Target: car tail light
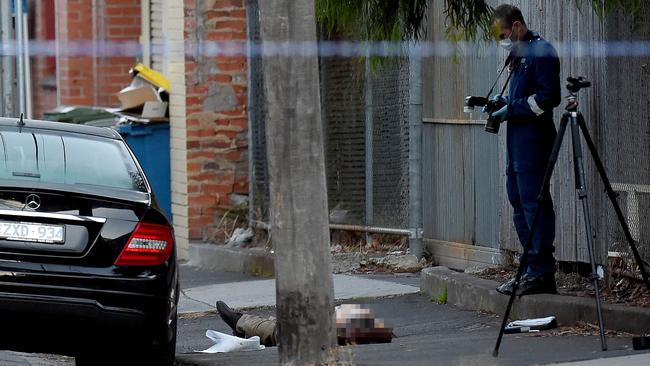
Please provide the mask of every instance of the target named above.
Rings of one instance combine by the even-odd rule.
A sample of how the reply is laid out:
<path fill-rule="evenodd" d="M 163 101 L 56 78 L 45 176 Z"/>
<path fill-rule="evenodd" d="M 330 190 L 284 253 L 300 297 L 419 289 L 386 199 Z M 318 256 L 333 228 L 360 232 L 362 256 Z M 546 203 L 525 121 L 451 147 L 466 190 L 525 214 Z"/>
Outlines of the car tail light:
<path fill-rule="evenodd" d="M 172 230 L 169 226 L 165 225 L 146 223 L 139 223 L 125 247 L 115 263 L 118 266 L 154 266 L 162 264 L 170 257 L 174 243 Z"/>

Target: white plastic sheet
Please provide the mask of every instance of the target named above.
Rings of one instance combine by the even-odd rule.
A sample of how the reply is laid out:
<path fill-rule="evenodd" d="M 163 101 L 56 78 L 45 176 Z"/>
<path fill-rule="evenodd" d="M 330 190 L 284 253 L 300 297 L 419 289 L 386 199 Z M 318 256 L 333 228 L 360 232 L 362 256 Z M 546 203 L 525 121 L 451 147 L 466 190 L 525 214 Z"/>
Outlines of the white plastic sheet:
<path fill-rule="evenodd" d="M 554 315 L 549 317 L 543 318 L 530 319 L 513 321 L 508 324 L 508 327 L 533 327 L 546 325 L 551 323 L 555 319 Z"/>
<path fill-rule="evenodd" d="M 196 352 L 211 354 L 243 351 L 253 351 L 265 349 L 265 346 L 260 344 L 260 338 L 256 336 L 246 339 L 222 333 L 212 330 L 206 330 L 206 336 L 216 344 L 205 350 Z"/>

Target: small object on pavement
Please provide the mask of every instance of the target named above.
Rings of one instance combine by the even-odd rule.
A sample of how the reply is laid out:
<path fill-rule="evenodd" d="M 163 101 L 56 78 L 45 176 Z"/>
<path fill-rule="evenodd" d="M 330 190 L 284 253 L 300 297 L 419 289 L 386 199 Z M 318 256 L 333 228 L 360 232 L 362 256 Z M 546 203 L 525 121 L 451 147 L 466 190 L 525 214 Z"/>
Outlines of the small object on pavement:
<path fill-rule="evenodd" d="M 234 336 L 222 333 L 212 330 L 206 330 L 206 336 L 216 344 L 205 350 L 196 352 L 212 354 L 217 353 L 263 350 L 265 346 L 260 344 L 260 337 L 254 336 L 247 339 Z"/>
<path fill-rule="evenodd" d="M 506 326 L 504 332 L 505 334 L 520 333 L 535 333 L 544 330 L 552 329 L 557 327 L 557 322 L 555 316 L 550 316 L 545 318 L 539 318 L 533 319 L 519 320 L 511 322 Z"/>
<path fill-rule="evenodd" d="M 243 244 L 248 243 L 253 239 L 253 233 L 252 228 L 245 229 L 241 228 L 236 228 L 231 236 L 224 245 L 231 247 L 239 247 Z"/>
<path fill-rule="evenodd" d="M 633 340 L 633 349 L 636 350 L 646 350 L 650 349 L 650 335 L 645 335 L 647 336 L 634 337 Z"/>

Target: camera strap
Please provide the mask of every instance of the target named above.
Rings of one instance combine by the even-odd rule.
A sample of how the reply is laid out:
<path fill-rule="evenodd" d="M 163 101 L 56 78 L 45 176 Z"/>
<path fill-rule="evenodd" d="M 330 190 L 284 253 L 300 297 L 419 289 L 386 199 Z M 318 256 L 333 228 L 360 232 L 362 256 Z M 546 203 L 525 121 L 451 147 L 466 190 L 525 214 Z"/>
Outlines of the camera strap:
<path fill-rule="evenodd" d="M 510 81 L 513 75 L 519 66 L 520 65 L 521 57 L 516 57 L 511 61 L 515 62 L 515 64 L 514 68 L 510 71 L 505 83 L 499 95 L 499 96 L 503 96 L 504 93 L 509 84 Z M 505 64 L 504 68 L 510 66 L 510 62 Z"/>
<path fill-rule="evenodd" d="M 510 66 L 512 62 L 515 62 L 515 69 L 511 70 L 505 84 L 500 93 L 499 96 L 503 96 L 503 94 L 508 85 L 513 73 L 519 65 L 521 57 L 516 57 L 511 53 L 507 58 L 505 62 L 494 83 L 485 98 L 489 100 L 496 86 L 504 71 Z"/>

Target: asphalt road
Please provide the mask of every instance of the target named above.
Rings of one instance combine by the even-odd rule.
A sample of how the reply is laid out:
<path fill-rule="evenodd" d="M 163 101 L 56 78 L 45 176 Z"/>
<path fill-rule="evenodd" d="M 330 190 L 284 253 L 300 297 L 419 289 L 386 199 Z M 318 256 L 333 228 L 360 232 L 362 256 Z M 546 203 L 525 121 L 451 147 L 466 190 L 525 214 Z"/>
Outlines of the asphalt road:
<path fill-rule="evenodd" d="M 391 344 L 364 345 L 341 348 L 341 358 L 356 365 L 533 365 L 634 355 L 639 353 L 631 350 L 631 340 L 627 338 L 609 338 L 610 351 L 601 353 L 598 336 L 570 336 L 544 337 L 537 335 L 507 335 L 502 345 L 500 358 L 495 359 L 491 355 L 500 320 L 495 316 L 457 309 L 451 306 L 434 304 L 419 293 L 397 297 L 362 301 L 371 307 L 392 326 L 397 337 Z M 183 319 L 180 324 L 183 336 L 177 347 L 179 364 L 188 365 L 277 365 L 277 348 L 272 348 L 262 351 L 220 355 L 181 354 L 207 348 L 211 344 L 204 335 L 206 329 L 228 332 L 228 327 L 213 314 L 201 317 Z M 252 311 L 261 315 L 271 315 L 275 310 L 269 308 Z M 646 354 L 648 361 L 650 365 L 650 354 Z"/>
<path fill-rule="evenodd" d="M 496 316 L 458 309 L 447 305 L 438 305 L 419 293 L 388 298 L 347 301 L 367 304 L 393 328 L 397 337 L 389 344 L 366 345 L 339 348 L 340 359 L 354 365 L 532 365 L 615 357 L 640 355 L 644 360 L 638 365 L 650 364 L 650 354 L 641 354 L 631 350 L 631 340 L 627 338 L 609 338 L 610 351 L 604 353 L 599 350 L 599 339 L 594 336 L 565 336 L 547 337 L 531 335 L 505 336 L 499 359 L 492 358 L 491 354 L 500 321 Z M 212 344 L 205 336 L 206 329 L 211 329 L 223 332 L 231 332 L 214 311 L 200 314 L 185 314 L 180 317 L 177 349 L 179 365 L 276 365 L 278 359 L 277 348 L 269 348 L 263 351 L 212 355 L 197 354 L 193 351 L 207 349 Z M 229 283 L 247 281 L 255 279 L 239 274 L 207 272 L 188 267 L 182 267 L 181 285 L 185 289 L 220 283 Z M 74 365 L 73 359 L 55 355 L 41 355 L 0 352 L 0 365 L 52 365 L 63 366 Z M 377 275 L 371 278 L 418 286 L 418 277 Z M 274 308 L 253 308 L 252 313 L 265 316 L 274 315 Z M 611 364 L 620 364 L 613 358 Z M 228 293 L 223 298 L 227 300 Z"/>

